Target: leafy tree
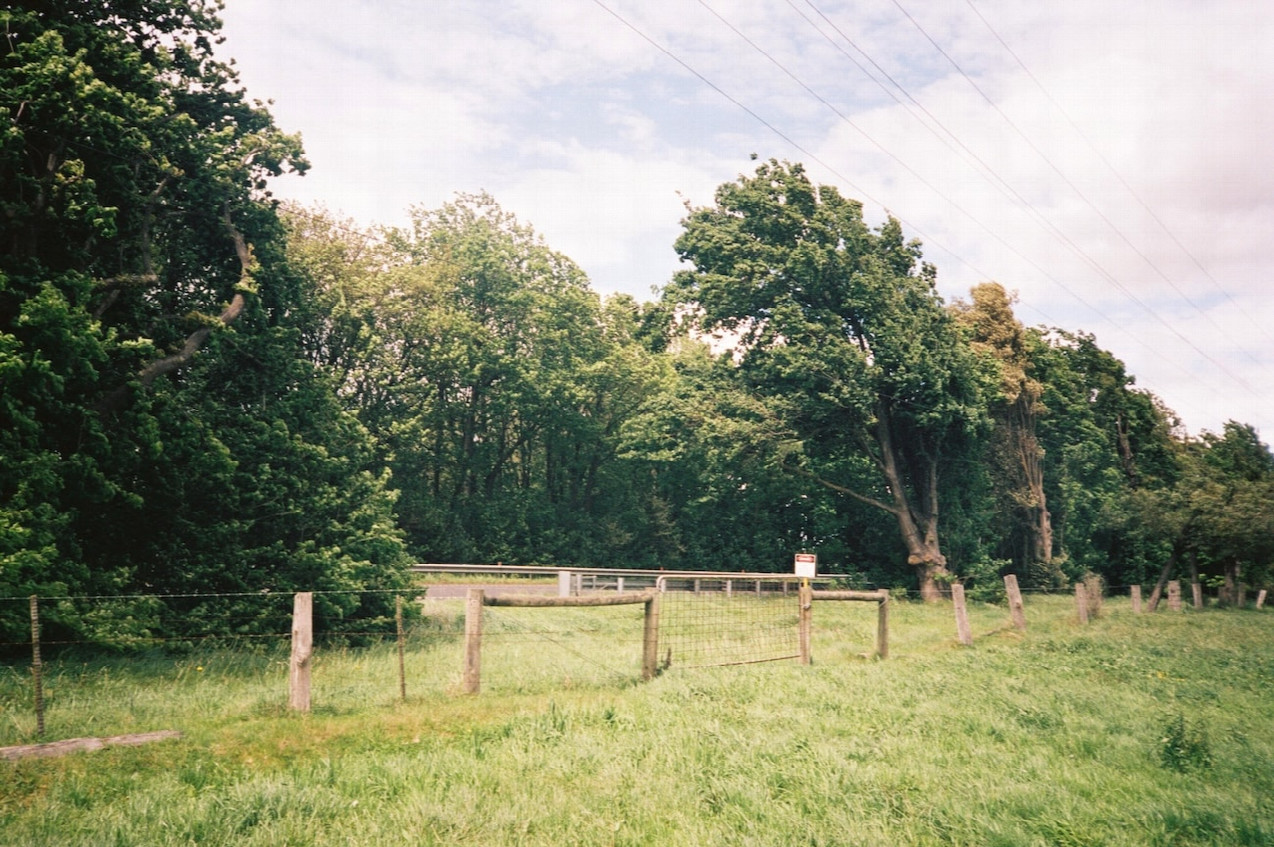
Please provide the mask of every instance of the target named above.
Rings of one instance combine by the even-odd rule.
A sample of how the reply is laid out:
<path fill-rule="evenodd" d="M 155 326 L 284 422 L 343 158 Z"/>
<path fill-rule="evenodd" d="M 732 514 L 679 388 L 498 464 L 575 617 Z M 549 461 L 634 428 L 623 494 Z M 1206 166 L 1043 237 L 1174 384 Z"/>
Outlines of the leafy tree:
<path fill-rule="evenodd" d="M 671 302 L 681 304 L 706 332 L 731 332 L 738 340 L 739 365 L 753 390 L 770 401 L 787 433 L 783 448 L 788 467 L 820 485 L 893 515 L 923 597 L 934 599 L 948 562 L 938 539 L 943 470 L 972 455 L 986 426 L 984 393 L 991 375 L 969 348 L 935 290 L 935 269 L 921 262 L 918 242 L 904 242 L 900 225 L 892 218 L 874 232 L 863 221 L 861 204 L 842 198 L 834 188 L 813 186 L 801 166 L 771 161 L 758 167 L 756 174 L 719 187 L 714 206 L 690 211 L 675 247 L 693 269 L 679 272 L 665 294 Z"/>
<path fill-rule="evenodd" d="M 1219 584 L 1221 601 L 1232 604 L 1238 600 L 1238 587 L 1245 576 L 1257 581 L 1268 579 L 1270 561 L 1274 553 L 1274 457 L 1252 427 L 1227 421 L 1222 434 L 1205 433 L 1198 439 L 1184 445 L 1180 458 L 1180 475 L 1173 485 L 1138 491 L 1132 502 L 1132 512 L 1141 531 L 1162 541 L 1170 549 L 1150 601 L 1156 603 L 1168 579 L 1186 562 L 1193 582 L 1212 578 Z"/>
<path fill-rule="evenodd" d="M 281 133 L 264 107 L 245 98 L 232 69 L 212 55 L 219 23 L 214 2 L 155 0 L 104 3 L 53 0 L 0 7 L 6 38 L 0 69 L 0 105 L 8 117 L 0 141 L 0 419 L 5 459 L 0 479 L 0 588 L 6 593 L 97 593 L 300 586 L 309 567 L 345 585 L 365 585 L 368 571 L 401 563 L 401 544 L 380 524 L 391 511 L 382 476 L 350 489 L 349 481 L 367 479 L 359 433 L 333 416 L 330 387 L 298 358 L 305 293 L 281 261 L 281 233 L 266 187 L 269 178 L 307 167 L 298 138 Z M 278 498 L 264 495 L 263 471 L 309 455 L 314 461 L 291 466 L 289 510 L 313 520 L 337 522 L 311 534 L 262 519 Z M 357 528 L 350 507 L 375 509 L 377 529 Z M 69 614 L 59 625 L 89 633 L 91 623 Z M 327 495 L 333 490 L 362 492 L 361 506 Z M 305 485 L 310 473 L 326 474 L 325 484 Z M 241 551 L 274 549 L 268 560 Z"/>
<path fill-rule="evenodd" d="M 774 571 L 790 570 L 793 551 L 819 550 L 826 570 L 843 570 L 846 559 L 843 518 L 834 502 L 816 492 L 811 497 L 807 481 L 776 466 L 777 438 L 786 438 L 786 432 L 775 427 L 773 413 L 763 398 L 748 390 L 728 358 L 713 356 L 705 343 L 683 338 L 671 348 L 664 376 L 624 425 L 622 458 L 632 469 L 633 485 L 649 491 L 646 509 L 656 538 L 662 538 L 669 565 L 693 569 Z"/>
<path fill-rule="evenodd" d="M 291 210 L 291 261 L 311 278 L 326 317 L 307 343 L 313 357 L 341 379 L 340 395 L 373 432 L 403 494 L 399 510 L 417 557 L 446 561 L 662 562 L 672 546 L 661 543 L 645 508 L 648 492 L 630 478 L 632 468 L 618 460 L 623 424 L 662 378 L 660 316 L 623 296 L 600 302 L 580 270 L 487 196 L 473 194 L 436 210 L 415 209 L 412 230 L 382 234 L 362 233 L 317 211 Z"/>
<path fill-rule="evenodd" d="M 1040 401 L 1045 388 L 1034 375 L 1033 358 L 1041 343 L 1037 335 L 1027 331 L 1011 312 L 1014 299 L 997 283 L 982 283 L 971 290 L 971 302 L 952 305 L 958 320 L 969 329 L 973 348 L 989 356 L 997 364 L 1000 374 L 999 390 L 990 407 L 994 428 L 985 460 L 994 481 L 992 494 L 998 502 L 996 512 L 1009 519 L 1000 526 L 1001 550 L 1020 573 L 1027 573 L 1032 564 L 1049 571 L 1053 558 L 1053 532 L 1044 475 L 1044 453 L 1037 434 L 1037 421 L 1046 410 Z"/>
<path fill-rule="evenodd" d="M 1043 582 L 1079 577 L 1088 571 L 1099 573 L 1115 586 L 1143 580 L 1165 556 L 1162 539 L 1139 532 L 1131 509 L 1132 492 L 1172 485 L 1179 472 L 1174 417 L 1154 395 L 1135 387 L 1135 380 L 1116 357 L 1099 347 L 1092 335 L 1051 330 L 1041 336 L 1045 343 L 1036 347 L 1032 360 L 1043 390 L 1041 402 L 1050 413 L 1039 418 L 1036 431 L 1044 451 L 1044 476 L 1055 536 L 1055 569 L 1039 574 Z"/>

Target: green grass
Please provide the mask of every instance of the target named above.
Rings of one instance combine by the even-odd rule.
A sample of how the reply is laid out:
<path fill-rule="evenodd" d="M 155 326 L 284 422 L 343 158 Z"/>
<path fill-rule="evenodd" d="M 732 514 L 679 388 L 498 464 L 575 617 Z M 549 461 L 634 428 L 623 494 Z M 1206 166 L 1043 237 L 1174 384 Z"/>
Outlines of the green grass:
<path fill-rule="evenodd" d="M 636 683 L 636 658 L 585 680 L 559 663 L 611 664 L 610 649 L 630 643 L 641 622 L 632 609 L 571 610 L 574 630 L 489 642 L 484 651 L 484 694 L 458 696 L 459 646 L 446 638 L 415 641 L 408 657 L 412 695 L 400 703 L 393 648 L 331 651 L 315 667 L 316 710 L 305 717 L 285 712 L 286 655 L 219 653 L 142 661 L 50 666 L 50 738 L 174 728 L 186 733 L 180 741 L 0 765 L 0 843 L 7 845 L 401 845 L 1274 845 L 1274 615 L 1250 611 L 1133 615 L 1125 603 L 1107 601 L 1105 614 L 1081 629 L 1068 598 L 1028 598 L 1028 634 L 1014 633 L 1002 607 L 973 606 L 974 647 L 956 645 L 950 607 L 896 603 L 891 616 L 891 659 L 872 661 L 875 611 L 873 604 L 816 604 L 813 666 L 784 663 L 667 672 L 650 683 Z M 16 667 L 0 676 L 1 744 L 29 741 L 27 671 Z M 546 627 L 526 610 L 515 610 L 511 631 Z M 452 611 L 436 631 L 454 631 Z"/>

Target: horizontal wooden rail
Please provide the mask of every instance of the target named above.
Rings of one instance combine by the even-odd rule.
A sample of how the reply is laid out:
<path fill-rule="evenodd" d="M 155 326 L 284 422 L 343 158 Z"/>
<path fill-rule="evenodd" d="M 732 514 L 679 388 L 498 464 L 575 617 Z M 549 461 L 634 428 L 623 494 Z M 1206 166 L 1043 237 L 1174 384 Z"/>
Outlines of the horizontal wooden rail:
<path fill-rule="evenodd" d="M 881 659 L 887 659 L 889 654 L 889 617 L 890 595 L 888 590 L 864 591 L 845 590 L 839 591 L 802 589 L 808 593 L 809 602 L 802 601 L 802 625 L 808 632 L 812 627 L 810 608 L 813 601 L 869 601 L 878 603 L 878 614 L 876 655 Z M 809 664 L 809 634 L 803 636 L 803 662 Z"/>
<path fill-rule="evenodd" d="M 841 601 L 864 601 L 885 602 L 889 601 L 889 593 L 886 589 L 872 591 L 842 590 L 813 590 L 811 599 L 818 600 Z"/>
<path fill-rule="evenodd" d="M 660 592 L 656 590 L 628 594 L 555 597 L 540 595 L 517 595 L 487 596 L 482 588 L 470 588 L 466 594 L 465 645 L 462 684 L 465 693 L 475 694 L 479 692 L 481 681 L 481 655 L 483 606 L 534 608 L 596 607 L 644 604 L 645 608 L 643 629 L 642 678 L 648 680 L 655 676 L 657 669 Z"/>
<path fill-rule="evenodd" d="M 518 607 L 590 607 L 639 604 L 649 602 L 657 596 L 658 592 L 648 590 L 647 592 L 609 595 L 587 595 L 567 597 L 561 597 L 542 595 L 520 595 L 484 596 L 482 601 L 484 606 Z"/>

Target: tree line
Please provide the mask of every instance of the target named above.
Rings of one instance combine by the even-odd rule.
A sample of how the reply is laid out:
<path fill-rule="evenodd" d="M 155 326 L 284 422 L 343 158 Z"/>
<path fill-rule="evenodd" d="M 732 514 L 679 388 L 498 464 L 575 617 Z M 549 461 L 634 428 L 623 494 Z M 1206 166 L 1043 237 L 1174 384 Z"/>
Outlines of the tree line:
<path fill-rule="evenodd" d="M 937 272 L 895 219 L 870 226 L 859 203 L 811 180 L 799 164 L 771 160 L 719 188 L 711 205 L 689 209 L 675 246 L 684 266 L 651 302 L 594 293 L 584 272 L 486 194 L 462 195 L 438 209 L 413 208 L 408 227 L 367 229 L 324 210 L 279 204 L 268 192 L 273 177 L 308 169 L 299 137 L 284 134 L 213 51 L 220 25 L 213 2 L 54 0 L 3 6 L 0 178 L 0 596 L 209 594 L 174 620 L 150 601 L 123 599 L 108 621 L 67 609 L 50 624 L 81 635 L 214 628 L 232 616 L 245 632 L 261 626 L 241 598 L 258 591 L 329 590 L 316 613 L 329 629 L 387 618 L 386 591 L 405 587 L 411 560 L 784 571 L 796 550 L 819 553 L 822 570 L 935 597 L 950 579 L 983 586 L 1012 571 L 1028 586 L 1055 587 L 1092 571 L 1119 585 L 1188 569 L 1232 597 L 1239 582 L 1267 580 L 1274 515 L 1274 458 L 1253 427 L 1237 423 L 1195 438 L 1088 333 L 1022 325 L 1007 289 L 989 281 L 949 304 L 936 293 Z M 6 608 L 0 623 L 8 637 L 25 624 Z"/>

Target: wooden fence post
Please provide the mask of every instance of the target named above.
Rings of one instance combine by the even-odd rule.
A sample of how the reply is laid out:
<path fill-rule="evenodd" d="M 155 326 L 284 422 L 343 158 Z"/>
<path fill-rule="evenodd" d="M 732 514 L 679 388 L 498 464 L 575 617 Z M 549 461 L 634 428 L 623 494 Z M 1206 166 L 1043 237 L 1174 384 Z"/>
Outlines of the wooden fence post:
<path fill-rule="evenodd" d="M 1201 582 L 1191 582 L 1192 594 L 1192 601 L 1193 607 L 1197 610 L 1203 608 L 1203 595 Z"/>
<path fill-rule="evenodd" d="M 1026 622 L 1022 597 L 1016 575 L 1011 574 L 1004 576 L 1004 582 L 1008 598 L 1013 626 L 1021 632 L 1026 632 Z"/>
<path fill-rule="evenodd" d="M 890 599 L 887 590 L 881 589 L 881 597 L 878 607 L 877 650 L 878 657 L 883 660 L 888 658 L 889 650 L 889 611 Z"/>
<path fill-rule="evenodd" d="M 1267 589 L 1261 589 L 1258 593 L 1256 601 L 1255 607 L 1258 611 L 1263 608 L 1267 595 Z"/>
<path fill-rule="evenodd" d="M 800 660 L 801 665 L 811 665 L 812 590 L 808 582 L 803 582 L 798 592 L 799 611 L 798 616 L 798 633 Z"/>
<path fill-rule="evenodd" d="M 1179 612 L 1182 610 L 1182 606 L 1180 584 L 1179 580 L 1173 580 L 1168 583 L 1168 606 L 1170 611 Z"/>
<path fill-rule="evenodd" d="M 311 659 L 313 651 L 312 592 L 298 592 L 294 598 L 294 607 L 292 631 L 292 647 L 290 665 L 290 706 L 292 710 L 309 712 L 311 704 Z"/>
<path fill-rule="evenodd" d="M 659 610 L 660 595 L 656 590 L 645 603 L 643 641 L 642 678 L 647 681 L 653 679 L 657 672 L 658 650 Z"/>
<path fill-rule="evenodd" d="M 952 582 L 951 588 L 954 605 L 958 639 L 961 644 L 967 646 L 972 646 L 973 639 L 968 619 L 964 589 L 963 585 L 957 582 Z"/>
<path fill-rule="evenodd" d="M 405 644 L 402 596 L 396 594 L 396 624 L 398 665 L 400 689 L 400 698 L 405 702 L 407 698 L 405 670 Z"/>
<path fill-rule="evenodd" d="M 34 702 L 37 725 L 36 731 L 37 737 L 43 737 L 45 730 L 45 723 L 42 672 L 42 662 L 40 644 L 40 627 L 37 596 L 32 594 L 29 598 L 32 648 L 32 669 L 34 693 Z"/>
<path fill-rule="evenodd" d="M 1084 583 L 1080 582 L 1075 584 L 1075 596 L 1077 607 L 1079 624 L 1087 624 L 1089 621 L 1089 612 L 1086 589 Z"/>
<path fill-rule="evenodd" d="M 1142 585 L 1131 585 L 1130 592 L 1132 611 L 1137 614 L 1142 613 Z"/>
<path fill-rule="evenodd" d="M 466 599 L 465 642 L 462 690 L 467 694 L 479 694 L 481 676 L 480 669 L 484 596 L 484 589 L 468 589 Z"/>

